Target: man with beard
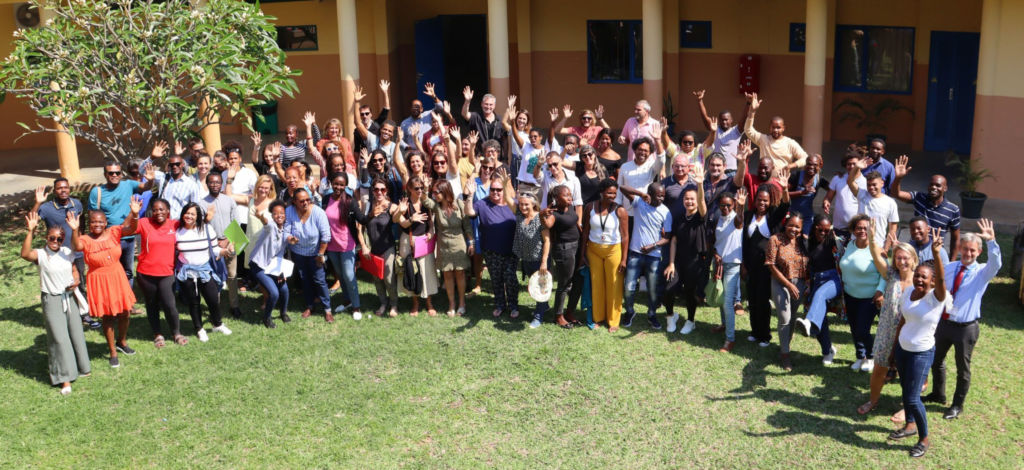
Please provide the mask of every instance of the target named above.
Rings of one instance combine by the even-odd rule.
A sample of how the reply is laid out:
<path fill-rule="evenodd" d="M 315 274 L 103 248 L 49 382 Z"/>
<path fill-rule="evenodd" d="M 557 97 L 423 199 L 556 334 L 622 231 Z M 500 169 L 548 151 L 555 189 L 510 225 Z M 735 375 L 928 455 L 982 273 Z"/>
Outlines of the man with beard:
<path fill-rule="evenodd" d="M 411 101 L 410 112 L 410 116 L 406 118 L 399 124 L 404 137 L 400 144 L 403 151 L 410 148 L 416 149 L 416 142 L 422 139 L 424 133 L 430 129 L 432 118 L 431 119 L 432 110 L 425 110 L 422 102 L 418 98 Z M 441 100 L 436 96 L 434 89 L 434 84 L 427 82 L 425 86 L 424 94 L 433 99 L 435 106 L 441 104 Z M 414 124 L 418 124 L 419 133 L 412 132 Z"/>
<path fill-rule="evenodd" d="M 813 153 L 807 158 L 805 167 L 801 171 L 793 173 L 788 182 L 788 187 L 791 203 L 791 210 L 803 214 L 803 234 L 810 235 L 814 213 L 813 204 L 819 189 L 824 186 L 820 173 L 823 162 L 822 156 Z"/>
<path fill-rule="evenodd" d="M 950 234 L 949 253 L 960 254 L 959 246 L 961 217 L 959 207 L 945 198 L 948 187 L 945 177 L 937 174 L 932 176 L 926 192 L 908 192 L 901 189 L 902 180 L 912 168 L 908 166 L 909 158 L 905 154 L 897 159 L 895 167 L 895 177 L 890 189 L 894 198 L 904 202 L 913 204 L 915 216 L 920 216 L 926 219 L 930 227 L 939 229 L 942 235 Z"/>
<path fill-rule="evenodd" d="M 736 124 L 730 111 L 725 109 L 719 112 L 716 126 L 708 113 L 703 101 L 705 89 L 692 92 L 697 100 L 702 121 L 709 132 L 715 133 L 715 137 L 712 151 L 724 155 L 726 174 L 737 172 L 736 156 L 743 131 Z M 745 123 L 749 113 L 750 100 L 748 99 L 741 122 Z"/>

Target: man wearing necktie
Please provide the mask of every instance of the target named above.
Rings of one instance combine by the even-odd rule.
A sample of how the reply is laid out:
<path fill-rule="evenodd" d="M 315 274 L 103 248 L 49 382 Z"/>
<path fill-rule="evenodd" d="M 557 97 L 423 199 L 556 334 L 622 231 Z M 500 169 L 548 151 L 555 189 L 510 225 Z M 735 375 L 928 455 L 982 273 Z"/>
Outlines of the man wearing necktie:
<path fill-rule="evenodd" d="M 946 273 L 954 274 L 946 279 L 946 287 L 953 296 L 953 308 L 943 314 L 935 332 L 935 357 L 932 367 L 933 380 L 931 393 L 923 398 L 924 402 L 946 403 L 945 386 L 946 371 L 944 360 L 950 348 L 954 347 L 957 370 L 957 379 L 952 403 L 942 416 L 946 419 L 955 419 L 962 413 L 965 398 L 968 392 L 971 377 L 970 366 L 971 356 L 979 335 L 980 306 L 986 289 L 1001 267 L 1002 262 L 1000 249 L 996 241 L 992 222 L 986 218 L 978 221 L 980 234 L 968 233 L 963 236 L 959 245 L 960 260 L 945 264 Z M 988 263 L 975 262 L 983 249 L 983 241 L 988 247 Z"/>

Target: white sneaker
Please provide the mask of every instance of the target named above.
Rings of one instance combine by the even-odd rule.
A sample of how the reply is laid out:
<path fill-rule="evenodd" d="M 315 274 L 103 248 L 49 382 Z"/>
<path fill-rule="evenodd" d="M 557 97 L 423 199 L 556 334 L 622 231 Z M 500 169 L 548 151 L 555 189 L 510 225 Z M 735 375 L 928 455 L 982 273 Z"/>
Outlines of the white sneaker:
<path fill-rule="evenodd" d="M 356 311 L 358 312 L 353 312 L 353 319 L 357 321 L 362 319 L 363 317 L 361 313 L 361 312 Z"/>
<path fill-rule="evenodd" d="M 749 335 L 747 338 L 747 341 L 750 342 L 755 342 L 756 340 L 756 339 L 753 335 Z"/>
<path fill-rule="evenodd" d="M 334 308 L 334 313 L 341 313 L 345 311 L 347 306 L 345 305 L 340 305 Z"/>
<path fill-rule="evenodd" d="M 197 333 L 198 339 L 202 342 L 207 342 L 209 339 L 208 335 L 205 329 L 200 329 Z"/>
<path fill-rule="evenodd" d="M 763 341 L 758 343 L 758 346 L 763 348 L 768 347 L 771 343 L 767 341 Z"/>
<path fill-rule="evenodd" d="M 71 394 L 72 390 L 70 385 L 66 386 L 64 386 L 60 391 L 61 395 L 67 396 L 67 395 Z"/>
<path fill-rule="evenodd" d="M 822 361 L 824 365 L 829 366 L 833 364 L 834 357 L 837 352 L 837 348 L 833 345 L 831 348 L 830 352 L 823 357 Z"/>
<path fill-rule="evenodd" d="M 858 359 L 851 365 L 851 369 L 855 371 L 860 371 L 863 363 L 865 361 L 862 359 Z"/>
<path fill-rule="evenodd" d="M 676 331 L 677 325 L 677 321 L 679 317 L 678 313 L 667 317 L 667 323 L 666 330 L 668 333 L 672 333 Z"/>
<path fill-rule="evenodd" d="M 795 322 L 801 326 L 805 336 L 811 336 L 811 323 L 807 319 L 803 318 L 795 318 Z"/>
<path fill-rule="evenodd" d="M 219 332 L 226 336 L 232 334 L 232 331 L 226 326 L 227 325 L 222 323 L 220 326 L 213 327 L 212 330 L 213 331 Z"/>
<path fill-rule="evenodd" d="M 874 364 L 872 359 L 867 359 L 862 362 L 860 369 L 861 372 L 871 372 L 873 369 Z"/>
<path fill-rule="evenodd" d="M 687 320 L 682 328 L 681 327 L 680 333 L 684 335 L 686 335 L 692 332 L 695 328 L 695 323 L 692 321 Z"/>

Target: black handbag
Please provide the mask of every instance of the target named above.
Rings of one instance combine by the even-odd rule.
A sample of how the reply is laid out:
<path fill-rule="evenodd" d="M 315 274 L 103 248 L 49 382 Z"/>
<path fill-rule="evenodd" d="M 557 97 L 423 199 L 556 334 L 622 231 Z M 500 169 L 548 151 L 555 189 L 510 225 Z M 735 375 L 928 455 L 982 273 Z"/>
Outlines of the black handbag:
<path fill-rule="evenodd" d="M 423 287 L 422 280 L 418 272 L 418 266 L 412 252 L 403 258 L 403 287 L 417 296 L 422 291 Z"/>

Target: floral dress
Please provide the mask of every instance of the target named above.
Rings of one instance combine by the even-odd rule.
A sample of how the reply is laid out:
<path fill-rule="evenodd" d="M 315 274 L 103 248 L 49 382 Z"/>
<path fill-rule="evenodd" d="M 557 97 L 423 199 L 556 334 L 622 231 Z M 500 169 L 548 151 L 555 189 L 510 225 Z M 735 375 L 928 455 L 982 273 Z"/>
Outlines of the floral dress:
<path fill-rule="evenodd" d="M 887 282 L 873 348 L 873 357 L 876 364 L 888 366 L 895 342 L 899 323 L 901 318 L 900 305 L 900 300 L 903 289 L 898 271 L 890 267 L 887 277 Z"/>

